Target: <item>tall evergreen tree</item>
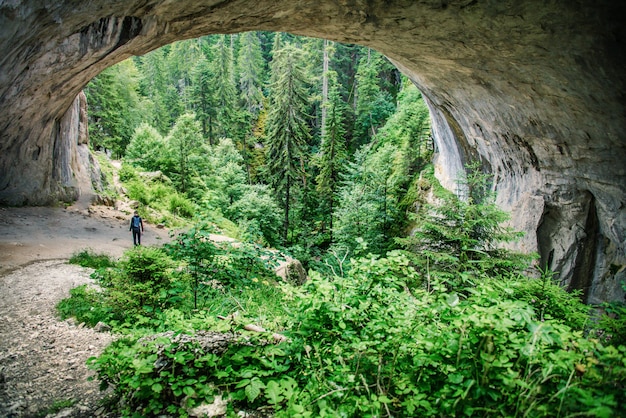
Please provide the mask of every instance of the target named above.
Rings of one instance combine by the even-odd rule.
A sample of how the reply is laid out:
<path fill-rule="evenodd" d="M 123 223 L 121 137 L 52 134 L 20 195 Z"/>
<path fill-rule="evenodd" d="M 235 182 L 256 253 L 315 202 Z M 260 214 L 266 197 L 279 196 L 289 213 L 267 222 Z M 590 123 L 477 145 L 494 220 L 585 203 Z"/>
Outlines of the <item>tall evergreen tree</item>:
<path fill-rule="evenodd" d="M 173 172 L 178 183 L 179 190 L 184 193 L 188 191 L 188 187 L 191 182 L 190 180 L 194 173 L 193 156 L 201 153 L 202 138 L 200 132 L 200 127 L 193 114 L 183 114 L 177 120 L 167 139 L 174 165 Z"/>
<path fill-rule="evenodd" d="M 237 135 L 237 144 L 243 158 L 249 180 L 251 182 L 251 170 L 253 150 L 256 142 L 254 130 L 259 126 L 259 120 L 264 104 L 265 97 L 263 91 L 266 72 L 262 54 L 261 43 L 258 32 L 245 32 L 239 38 L 239 47 L 237 63 L 240 94 L 243 109 L 239 118 L 242 126 Z"/>
<path fill-rule="evenodd" d="M 180 102 L 180 111 L 191 111 L 193 105 L 191 90 L 193 69 L 202 56 L 201 43 L 201 39 L 194 39 L 190 40 L 186 40 L 173 43 L 170 47 L 167 56 L 167 69 L 169 84 L 174 87 L 177 97 Z"/>
<path fill-rule="evenodd" d="M 236 119 L 236 96 L 237 92 L 234 78 L 233 63 L 233 49 L 229 38 L 224 35 L 220 35 L 215 46 L 215 58 L 214 67 L 216 96 L 217 114 L 216 126 L 218 136 L 227 137 L 231 137 L 233 130 L 233 123 Z"/>
<path fill-rule="evenodd" d="M 240 37 L 240 46 L 238 58 L 239 82 L 241 93 L 241 97 L 244 102 L 247 109 L 250 114 L 257 116 L 263 104 L 263 93 L 262 89 L 263 81 L 263 61 L 260 40 L 256 32 L 245 32 Z"/>
<path fill-rule="evenodd" d="M 192 73 L 193 85 L 191 99 L 194 106 L 193 108 L 197 119 L 201 124 L 203 136 L 208 139 L 211 145 L 215 144 L 214 132 L 213 128 L 217 115 L 216 95 L 214 79 L 212 70 L 208 60 L 203 56 L 197 61 Z"/>
<path fill-rule="evenodd" d="M 140 85 L 141 93 L 151 101 L 152 105 L 151 120 L 147 121 L 164 135 L 168 133 L 180 112 L 180 106 L 178 100 L 178 95 L 169 80 L 168 73 L 168 66 L 166 61 L 167 47 L 164 47 L 137 58 L 138 67 L 143 75 Z"/>
<path fill-rule="evenodd" d="M 141 121 L 143 117 L 144 100 L 139 96 L 139 74 L 132 60 L 126 60 L 118 65 L 108 68 L 90 82 L 86 89 L 86 93 L 89 105 L 89 130 L 92 146 L 97 149 L 99 148 L 111 150 L 118 158 L 122 156 L 133 134 L 135 128 Z"/>
<path fill-rule="evenodd" d="M 324 40 L 323 57 L 322 89 L 321 122 L 321 137 L 324 138 L 326 129 L 326 122 L 328 102 L 328 77 L 330 57 L 331 44 L 329 40 Z"/>
<path fill-rule="evenodd" d="M 316 188 L 320 196 L 324 201 L 325 211 L 328 217 L 330 236 L 330 241 L 332 241 L 333 218 L 333 213 L 335 206 L 335 195 L 337 191 L 340 175 L 346 163 L 347 157 L 345 142 L 344 113 L 345 105 L 340 96 L 336 81 L 337 77 L 335 72 L 328 72 L 327 79 L 330 85 L 328 96 L 328 101 L 326 105 L 327 111 L 326 124 L 323 135 L 317 164 L 319 168 L 319 173 L 316 179 L 317 184 Z"/>
<path fill-rule="evenodd" d="M 390 180 L 392 163 L 396 149 L 391 143 L 381 147 L 375 152 L 371 154 L 371 144 L 361 148 L 355 155 L 355 163 L 349 163 L 339 192 L 340 202 L 335 211 L 336 222 L 333 226 L 334 238 L 339 246 L 352 251 L 356 249 L 358 240 L 367 243 L 369 251 L 379 254 L 387 250 L 391 238 L 389 231 L 392 222 L 397 214 L 397 205 L 394 199 L 394 186 Z"/>
<path fill-rule="evenodd" d="M 395 106 L 393 98 L 387 91 L 381 89 L 379 73 L 385 62 L 385 58 L 380 54 L 369 49 L 367 55 L 362 57 L 359 63 L 357 75 L 357 86 L 356 109 L 357 115 L 355 133 L 358 138 L 358 144 L 364 144 L 368 142 L 375 136 L 377 129 L 381 127 L 389 116 L 394 112 Z"/>
<path fill-rule="evenodd" d="M 283 228 L 283 240 L 287 242 L 289 229 L 289 214 L 291 202 L 291 189 L 299 179 L 304 179 L 305 174 L 303 170 L 307 149 L 307 141 L 311 138 L 307 121 L 308 116 L 304 112 L 308 103 L 308 97 L 306 93 L 309 82 L 305 76 L 303 65 L 305 58 L 302 51 L 288 44 L 285 48 L 275 51 L 272 66 L 271 106 L 267 122 L 267 159 L 269 168 L 275 188 L 283 194 L 284 223 Z"/>

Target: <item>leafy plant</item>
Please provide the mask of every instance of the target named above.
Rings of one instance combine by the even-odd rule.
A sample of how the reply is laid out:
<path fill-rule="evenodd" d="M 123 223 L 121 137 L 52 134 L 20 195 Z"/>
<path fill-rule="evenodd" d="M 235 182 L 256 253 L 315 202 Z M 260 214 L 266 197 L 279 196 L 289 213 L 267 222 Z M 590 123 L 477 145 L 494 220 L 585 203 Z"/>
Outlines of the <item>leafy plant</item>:
<path fill-rule="evenodd" d="M 537 279 L 533 278 L 520 278 L 510 287 L 513 291 L 512 295 L 515 299 L 523 301 L 534 307 L 538 320 L 551 319 L 558 319 L 565 322 L 574 329 L 578 330 L 582 330 L 589 325 L 590 317 L 590 307 L 581 302 L 581 291 L 576 291 L 569 293 L 556 283 L 554 279 L 554 272 L 547 270 L 540 270 L 541 277 Z"/>
<path fill-rule="evenodd" d="M 91 286 L 84 284 L 70 290 L 70 297 L 62 300 L 57 304 L 56 308 L 59 315 L 62 320 L 72 317 L 74 317 L 78 323 L 84 323 L 89 326 L 94 326 L 99 322 L 109 322 L 111 315 L 111 309 L 107 307 L 103 300 L 103 296 L 102 291 Z"/>
<path fill-rule="evenodd" d="M 605 303 L 600 306 L 603 312 L 599 320 L 597 328 L 598 336 L 607 343 L 617 346 L 626 346 L 626 302 L 617 302 Z"/>
<path fill-rule="evenodd" d="M 220 322 L 200 313 L 188 317 L 170 310 L 159 321 L 165 329 L 180 329 L 181 335 L 171 332 L 147 338 L 120 340 L 90 363 L 104 384 L 113 384 L 127 414 L 137 410 L 141 415 L 175 414 L 184 416 L 192 406 L 211 401 L 219 394 L 230 399 L 230 409 L 271 407 L 276 417 L 385 416 L 450 416 L 473 415 L 502 416 L 568 416 L 573 414 L 606 417 L 616 414 L 623 400 L 626 377 L 625 348 L 606 347 L 574 330 L 559 318 L 539 320 L 532 305 L 512 298 L 518 281 L 511 279 L 491 280 L 459 292 L 447 288 L 445 283 L 434 279 L 429 290 L 405 253 L 395 252 L 384 258 L 372 257 L 353 261 L 351 271 L 344 276 L 324 277 L 316 273 L 304 287 L 284 286 L 287 342 L 268 345 L 269 334 L 245 335 L 240 326 L 252 319 L 243 316 Z M 229 343 L 217 351 L 210 351 L 200 341 L 209 334 L 211 339 L 228 339 Z"/>
<path fill-rule="evenodd" d="M 419 284 L 417 273 L 399 253 L 386 259 L 365 259 L 356 262 L 347 278 L 334 277 L 332 281 L 314 275 L 311 283 L 297 293 L 295 304 L 297 331 L 293 332 L 292 356 L 298 360 L 299 370 L 293 376 L 302 392 L 278 412 L 277 416 L 456 416 L 464 415 L 515 416 L 526 414 L 534 416 L 554 416 L 572 413 L 588 413 L 607 416 L 615 412 L 623 395 L 617 389 L 623 387 L 624 358 L 618 360 L 620 351 L 607 350 L 590 340 L 585 340 L 580 331 L 573 331 L 560 319 L 537 319 L 530 304 L 504 297 L 516 282 L 491 281 L 459 293 L 448 290 L 442 282 L 431 282 L 431 292 L 420 286 L 406 286 L 411 282 Z M 607 371 L 614 366 L 604 382 L 615 386 L 604 397 L 592 395 L 598 393 L 602 371 Z M 578 369 L 585 370 L 583 382 L 573 383 Z"/>

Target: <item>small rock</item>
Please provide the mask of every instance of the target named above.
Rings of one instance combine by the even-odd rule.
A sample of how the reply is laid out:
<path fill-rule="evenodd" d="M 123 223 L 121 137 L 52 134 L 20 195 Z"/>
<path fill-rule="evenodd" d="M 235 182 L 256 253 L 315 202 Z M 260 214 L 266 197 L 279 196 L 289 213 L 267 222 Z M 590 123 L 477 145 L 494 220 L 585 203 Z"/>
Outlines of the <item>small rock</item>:
<path fill-rule="evenodd" d="M 203 404 L 197 407 L 187 411 L 190 417 L 213 417 L 220 416 L 226 414 L 227 408 L 227 400 L 222 399 L 221 395 L 217 395 L 213 403 L 211 404 Z"/>
<path fill-rule="evenodd" d="M 111 326 L 103 322 L 99 322 L 95 325 L 94 330 L 97 332 L 107 332 L 111 331 Z"/>

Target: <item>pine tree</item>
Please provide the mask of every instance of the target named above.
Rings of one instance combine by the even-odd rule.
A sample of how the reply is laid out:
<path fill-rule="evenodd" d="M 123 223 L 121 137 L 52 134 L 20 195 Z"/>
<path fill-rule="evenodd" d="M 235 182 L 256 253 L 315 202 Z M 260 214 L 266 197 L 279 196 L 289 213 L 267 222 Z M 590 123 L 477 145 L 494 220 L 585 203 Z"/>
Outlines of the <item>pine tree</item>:
<path fill-rule="evenodd" d="M 140 87 L 142 95 L 148 98 L 152 104 L 151 119 L 146 121 L 157 129 L 164 135 L 170 130 L 179 114 L 179 104 L 172 101 L 177 95 L 172 96 L 173 87 L 169 83 L 168 78 L 166 58 L 167 48 L 164 47 L 137 58 L 138 66 L 143 76 L 141 80 Z"/>
<path fill-rule="evenodd" d="M 308 84 L 303 68 L 304 57 L 302 51 L 288 44 L 285 48 L 275 51 L 272 65 L 271 106 L 267 122 L 267 159 L 269 168 L 275 188 L 283 194 L 284 223 L 283 228 L 283 241 L 287 241 L 289 229 L 289 213 L 291 202 L 291 189 L 299 179 L 304 179 L 305 174 L 303 170 L 307 149 L 307 142 L 310 138 L 307 116 L 304 112 L 308 103 L 308 97 L 305 92 Z"/>
<path fill-rule="evenodd" d="M 234 80 L 233 61 L 233 49 L 229 40 L 225 35 L 220 35 L 215 46 L 215 60 L 213 69 L 215 76 L 214 80 L 215 84 L 217 113 L 216 127 L 218 136 L 225 137 L 232 137 L 233 127 L 233 123 L 236 119 L 236 85 Z"/>
<path fill-rule="evenodd" d="M 327 116 L 325 118 L 326 124 L 323 135 L 319 157 L 316 164 L 319 168 L 319 173 L 316 179 L 317 184 L 316 188 L 321 197 L 325 202 L 325 212 L 329 218 L 330 241 L 332 241 L 333 217 L 333 212 L 335 208 L 335 195 L 337 191 L 340 175 L 346 163 L 347 157 L 345 142 L 344 113 L 345 105 L 341 99 L 337 86 L 336 78 L 336 73 L 330 71 L 326 77 L 330 85 L 328 96 L 328 101 L 324 107 L 327 111 Z"/>
<path fill-rule="evenodd" d="M 249 113 L 255 116 L 258 115 L 263 103 L 263 93 L 262 89 L 263 81 L 263 64 L 260 40 L 256 32 L 245 32 L 240 37 L 240 46 L 238 59 L 239 83 L 242 98 Z"/>
<path fill-rule="evenodd" d="M 191 96 L 192 97 L 193 109 L 196 115 L 196 119 L 200 122 L 202 129 L 203 136 L 209 140 L 209 144 L 213 145 L 215 142 L 213 126 L 217 117 L 216 94 L 212 71 L 208 60 L 203 56 L 197 61 L 195 66 L 192 71 L 193 86 Z"/>
<path fill-rule="evenodd" d="M 384 57 L 374 51 L 368 50 L 368 54 L 360 59 L 357 75 L 356 119 L 355 134 L 358 138 L 358 143 L 362 144 L 367 143 L 376 135 L 377 129 L 381 127 L 389 116 L 395 111 L 395 105 L 392 96 L 386 91 L 381 89 L 379 74 L 385 63 Z"/>
<path fill-rule="evenodd" d="M 89 126 L 91 145 L 97 149 L 109 149 L 118 157 L 122 156 L 133 134 L 135 127 L 140 123 L 143 116 L 144 101 L 139 97 L 139 75 L 133 60 L 126 60 L 118 65 L 108 68 L 90 82 L 86 89 L 86 93 L 89 105 L 89 116 L 90 122 Z"/>
<path fill-rule="evenodd" d="M 178 181 L 179 190 L 184 193 L 188 191 L 188 187 L 190 184 L 190 180 L 194 172 L 194 167 L 192 163 L 192 156 L 201 153 L 201 148 L 202 140 L 200 132 L 200 127 L 193 114 L 183 114 L 178 119 L 167 139 L 174 164 L 173 171 Z"/>
<path fill-rule="evenodd" d="M 356 237 L 364 241 L 373 253 L 381 253 L 388 249 L 391 237 L 389 232 L 392 224 L 397 217 L 397 203 L 394 197 L 395 187 L 390 177 L 392 165 L 396 149 L 392 144 L 386 144 L 373 151 L 371 144 L 361 148 L 355 155 L 355 162 L 348 164 L 339 192 L 339 204 L 334 213 L 336 219 L 333 230 L 335 240 L 342 247 L 353 251 L 356 247 Z"/>

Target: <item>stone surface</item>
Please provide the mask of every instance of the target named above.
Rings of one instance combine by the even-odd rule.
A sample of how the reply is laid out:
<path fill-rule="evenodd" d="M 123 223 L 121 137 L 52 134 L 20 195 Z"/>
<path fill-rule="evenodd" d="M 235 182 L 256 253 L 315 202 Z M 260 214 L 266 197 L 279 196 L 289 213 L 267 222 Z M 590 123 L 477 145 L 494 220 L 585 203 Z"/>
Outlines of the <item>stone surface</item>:
<path fill-rule="evenodd" d="M 74 400 L 72 407 L 63 409 L 54 417 L 106 417 L 106 412 L 96 413 L 99 404 L 112 391 L 100 392 L 98 380 L 87 380 L 95 374 L 86 367 L 88 357 L 97 356 L 115 339 L 110 333 L 98 333 L 71 320 L 60 321 L 54 307 L 61 299 L 69 297 L 69 290 L 79 285 L 94 283 L 89 277 L 91 271 L 59 260 L 49 260 L 35 263 L 0 277 L 0 370 L 0 417 L 43 417 L 47 408 L 60 401 Z"/>
<path fill-rule="evenodd" d="M 543 255 L 542 263 L 553 265 L 566 285 L 584 289 L 589 301 L 624 298 L 619 281 L 626 279 L 626 154 L 625 69 L 626 3 L 609 0 L 550 1 L 536 0 L 206 0 L 126 0 L 60 1 L 16 0 L 0 3 L 0 202 L 7 204 L 46 204 L 80 195 L 78 168 L 67 165 L 73 154 L 66 149 L 74 132 L 61 128 L 83 86 L 103 69 L 135 54 L 142 54 L 172 41 L 214 33 L 231 33 L 249 30 L 274 30 L 367 45 L 387 55 L 425 93 L 436 125 L 438 150 L 437 174 L 451 188 L 459 171 L 468 160 L 481 159 L 485 170 L 495 173 L 500 205 L 513 213 L 513 225 L 523 227 L 527 235 L 522 245 Z"/>

